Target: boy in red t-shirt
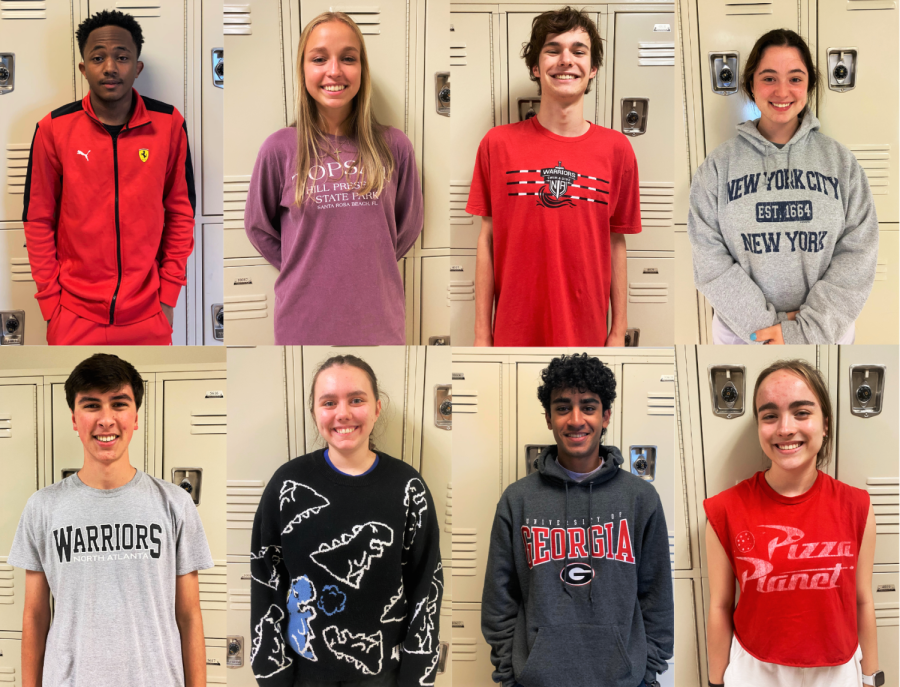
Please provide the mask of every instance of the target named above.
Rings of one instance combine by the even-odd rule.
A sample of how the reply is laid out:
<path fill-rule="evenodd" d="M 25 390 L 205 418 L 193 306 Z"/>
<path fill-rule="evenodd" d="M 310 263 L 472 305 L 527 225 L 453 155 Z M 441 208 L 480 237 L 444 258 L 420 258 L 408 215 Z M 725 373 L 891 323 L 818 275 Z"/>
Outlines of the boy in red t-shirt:
<path fill-rule="evenodd" d="M 583 117 L 583 101 L 602 62 L 602 43 L 594 23 L 588 16 L 569 7 L 541 14 L 534 20 L 530 42 L 522 50 L 532 80 L 539 84 L 541 107 L 537 117 L 489 130 L 479 146 L 466 212 L 483 217 L 477 252 L 475 346 L 623 345 L 626 329 L 626 234 L 641 232 L 638 173 L 634 152 L 624 135 L 588 122 Z M 612 301 L 611 327 L 607 333 L 607 306 Z"/>

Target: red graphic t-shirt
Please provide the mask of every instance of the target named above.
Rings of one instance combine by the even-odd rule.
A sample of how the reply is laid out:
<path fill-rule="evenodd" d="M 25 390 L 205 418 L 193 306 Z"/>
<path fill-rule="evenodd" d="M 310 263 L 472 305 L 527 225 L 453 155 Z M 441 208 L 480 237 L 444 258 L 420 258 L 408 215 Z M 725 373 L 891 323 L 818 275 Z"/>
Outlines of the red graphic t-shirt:
<path fill-rule="evenodd" d="M 625 234 L 641 232 L 638 170 L 632 148 L 623 134 L 592 124 L 585 135 L 565 138 L 546 130 L 536 118 L 491 129 L 480 143 L 466 210 L 469 214 L 493 217 L 493 251 L 496 306 L 493 335 L 495 346 L 605 345 L 611 273 L 610 232 Z"/>
<path fill-rule="evenodd" d="M 734 633 L 744 650 L 761 661 L 796 667 L 834 666 L 849 662 L 857 647 L 856 570 L 869 507 L 868 493 L 835 480 L 821 471 L 811 489 L 798 497 L 784 497 L 771 488 L 762 472 L 703 502 L 706 514 L 728 556 L 741 590 L 734 616 Z"/>

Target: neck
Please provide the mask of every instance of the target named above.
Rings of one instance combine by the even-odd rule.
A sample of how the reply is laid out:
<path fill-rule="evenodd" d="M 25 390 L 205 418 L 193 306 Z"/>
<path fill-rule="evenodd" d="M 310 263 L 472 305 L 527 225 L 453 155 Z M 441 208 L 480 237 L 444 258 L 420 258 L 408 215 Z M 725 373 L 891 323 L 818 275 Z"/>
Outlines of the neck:
<path fill-rule="evenodd" d="M 789 471 L 783 469 L 773 462 L 771 468 L 763 474 L 767 482 L 778 494 L 788 497 L 800 496 L 811 489 L 817 478 L 818 473 L 814 460 L 807 466 Z"/>
<path fill-rule="evenodd" d="M 590 123 L 584 119 L 583 110 L 583 96 L 569 103 L 560 103 L 553 101 L 542 102 L 540 110 L 537 115 L 539 123 L 546 129 L 557 135 L 567 137 L 576 137 L 584 134 L 590 129 Z"/>
<path fill-rule="evenodd" d="M 377 455 L 365 445 L 353 451 L 347 452 L 339 450 L 329 445 L 328 450 L 328 456 L 332 464 L 340 471 L 352 475 L 359 475 L 364 473 L 371 468 L 374 463 Z"/>
<path fill-rule="evenodd" d="M 761 135 L 767 140 L 773 143 L 780 144 L 785 144 L 789 142 L 799 127 L 800 125 L 800 118 L 795 118 L 790 121 L 783 124 L 776 124 L 762 117 L 757 124 L 757 128 Z"/>
<path fill-rule="evenodd" d="M 90 98 L 91 104 L 95 114 L 100 121 L 104 124 L 115 126 L 126 124 L 130 115 L 133 97 L 132 92 L 118 101 L 107 102 L 97 97 L 91 91 Z"/>
<path fill-rule="evenodd" d="M 570 472 L 585 474 L 592 472 L 601 466 L 602 460 L 599 454 L 599 446 L 598 451 L 590 456 L 580 457 L 572 456 L 559 450 L 557 457 L 560 465 Z"/>
<path fill-rule="evenodd" d="M 127 451 L 121 458 L 112 463 L 102 463 L 85 454 L 84 467 L 78 472 L 79 479 L 87 486 L 97 489 L 106 490 L 115 489 L 123 486 L 133 479 L 137 471 L 130 463 Z"/>
<path fill-rule="evenodd" d="M 345 125 L 351 113 L 352 109 L 350 105 L 339 110 L 320 108 L 318 110 L 322 126 L 325 133 L 330 135 L 347 136 L 346 126 Z"/>

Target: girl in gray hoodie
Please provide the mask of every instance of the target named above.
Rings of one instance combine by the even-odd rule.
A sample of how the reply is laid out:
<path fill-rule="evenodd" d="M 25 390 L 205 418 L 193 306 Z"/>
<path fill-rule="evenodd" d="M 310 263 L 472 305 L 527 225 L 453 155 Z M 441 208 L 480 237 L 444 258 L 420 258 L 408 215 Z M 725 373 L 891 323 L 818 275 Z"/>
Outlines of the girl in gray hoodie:
<path fill-rule="evenodd" d="M 695 284 L 714 307 L 713 343 L 829 344 L 854 342 L 854 323 L 864 305 L 874 281 L 878 243 L 878 226 L 874 203 L 865 174 L 849 149 L 820 132 L 818 119 L 809 111 L 808 101 L 815 97 L 819 76 L 806 43 L 793 31 L 777 28 L 758 39 L 745 64 L 741 87 L 760 109 L 761 118 L 738 125 L 738 136 L 718 147 L 702 164 L 692 180 L 688 232 L 692 247 Z"/>

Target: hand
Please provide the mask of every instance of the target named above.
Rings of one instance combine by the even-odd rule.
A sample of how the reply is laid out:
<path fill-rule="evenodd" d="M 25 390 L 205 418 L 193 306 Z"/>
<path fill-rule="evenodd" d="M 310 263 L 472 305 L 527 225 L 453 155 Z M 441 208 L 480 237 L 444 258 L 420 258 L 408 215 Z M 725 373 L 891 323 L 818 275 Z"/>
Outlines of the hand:
<path fill-rule="evenodd" d="M 171 328 L 173 326 L 174 318 L 174 308 L 175 307 L 160 303 L 161 307 L 163 313 L 168 321 Z"/>
<path fill-rule="evenodd" d="M 625 337 L 624 333 L 616 333 L 610 332 L 607 337 L 605 345 L 607 347 L 625 347 Z"/>
<path fill-rule="evenodd" d="M 794 321 L 799 311 L 791 311 L 786 314 L 787 318 L 792 321 Z"/>
<path fill-rule="evenodd" d="M 770 345 L 785 345 L 781 324 L 781 323 L 759 330 L 751 334 L 751 340 Z"/>
<path fill-rule="evenodd" d="M 483 335 L 476 334 L 474 342 L 474 346 L 479 347 L 493 347 L 493 338 L 491 334 Z"/>

